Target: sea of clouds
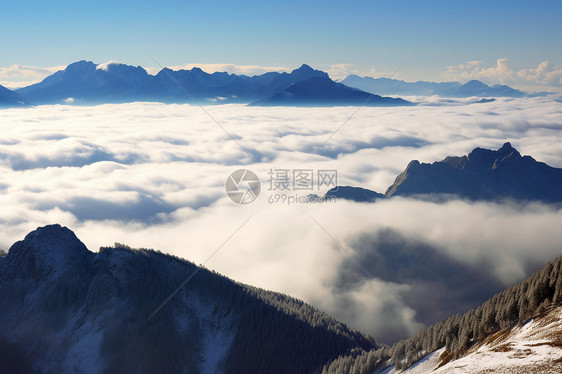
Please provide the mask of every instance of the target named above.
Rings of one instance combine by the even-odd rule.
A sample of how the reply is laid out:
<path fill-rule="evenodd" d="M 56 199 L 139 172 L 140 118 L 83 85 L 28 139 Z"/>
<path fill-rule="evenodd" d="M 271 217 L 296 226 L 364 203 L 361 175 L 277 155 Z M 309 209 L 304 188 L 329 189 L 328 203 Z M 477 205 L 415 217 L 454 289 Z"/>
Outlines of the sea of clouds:
<path fill-rule="evenodd" d="M 562 253 L 562 209 L 539 204 L 469 202 L 458 200 L 441 203 L 398 198 L 371 204 L 342 201 L 320 204 L 270 204 L 267 199 L 277 191 L 269 191 L 268 172 L 272 169 L 337 170 L 338 184 L 360 186 L 384 193 L 411 159 L 432 163 L 447 156 L 468 154 L 475 147 L 497 149 L 507 140 L 522 153 L 555 167 L 562 167 L 562 108 L 560 98 L 550 97 L 499 100 L 475 105 L 474 99 L 415 98 L 421 106 L 388 108 L 265 108 L 230 105 L 207 106 L 206 112 L 197 106 L 142 103 L 83 106 L 62 105 L 0 110 L 0 248 L 5 250 L 36 227 L 56 222 L 70 227 L 91 250 L 118 242 L 172 253 L 215 270 L 238 281 L 300 297 L 350 325 L 372 335 L 379 341 L 391 342 L 449 314 L 467 310 L 495 292 L 519 280 Z M 248 205 L 237 205 L 225 195 L 225 181 L 232 170 L 250 168 L 263 181 L 259 199 Z"/>

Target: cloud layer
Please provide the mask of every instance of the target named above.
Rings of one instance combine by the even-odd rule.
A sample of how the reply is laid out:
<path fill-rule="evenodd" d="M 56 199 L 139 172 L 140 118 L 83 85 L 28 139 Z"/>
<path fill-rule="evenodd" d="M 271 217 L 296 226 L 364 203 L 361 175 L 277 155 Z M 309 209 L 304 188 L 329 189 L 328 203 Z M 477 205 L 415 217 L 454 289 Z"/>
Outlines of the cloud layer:
<path fill-rule="evenodd" d="M 266 179 L 270 169 L 337 169 L 339 184 L 360 186 L 383 192 L 412 159 L 429 162 L 467 153 L 477 146 L 495 148 L 509 140 L 519 151 L 556 167 L 562 167 L 562 114 L 553 98 L 501 99 L 485 104 L 470 104 L 470 100 L 447 101 L 428 97 L 423 105 L 409 108 L 363 108 L 324 145 L 332 133 L 354 113 L 355 108 L 260 108 L 235 105 L 214 106 L 207 109 L 224 131 L 197 106 L 142 103 L 85 107 L 59 105 L 0 111 L 0 230 L 0 249 L 5 249 L 38 226 L 58 222 L 72 228 L 91 250 L 117 242 L 169 252 L 208 266 L 239 281 L 291 294 L 303 299 L 383 341 L 394 341 L 439 318 L 475 305 L 494 290 L 521 279 L 538 266 L 560 254 L 562 210 L 537 204 L 520 205 L 453 201 L 441 204 L 397 198 L 368 205 L 341 201 L 329 204 L 270 204 Z M 223 183 L 231 171 L 248 167 L 262 179 L 262 192 L 255 203 L 240 206 L 227 199 Z"/>

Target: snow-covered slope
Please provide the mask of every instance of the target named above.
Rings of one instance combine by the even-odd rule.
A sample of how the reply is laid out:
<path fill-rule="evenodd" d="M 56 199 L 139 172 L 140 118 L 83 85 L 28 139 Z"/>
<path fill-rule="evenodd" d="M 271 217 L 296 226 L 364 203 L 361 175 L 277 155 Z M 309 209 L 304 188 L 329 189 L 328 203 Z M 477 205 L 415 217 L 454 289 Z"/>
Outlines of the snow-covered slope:
<path fill-rule="evenodd" d="M 562 307 L 551 310 L 548 314 L 530 321 L 521 327 L 517 327 L 506 333 L 497 333 L 488 338 L 483 344 L 472 347 L 466 356 L 448 363 L 434 372 L 439 373 L 480 373 L 484 372 L 512 374 L 517 373 L 562 373 Z"/>
<path fill-rule="evenodd" d="M 425 373 L 448 374 L 466 374 L 487 373 L 510 374 L 519 373 L 523 374 L 532 373 L 562 373 L 562 307 L 557 307 L 542 316 L 529 321 L 522 326 L 518 326 L 506 332 L 500 331 L 487 338 L 484 342 L 477 344 L 470 348 L 466 355 L 456 360 L 450 361 L 443 365 L 443 359 L 446 355 L 443 348 L 426 356 L 415 365 L 403 371 L 395 370 L 393 366 L 374 372 L 378 374 L 420 374 Z"/>
<path fill-rule="evenodd" d="M 442 348 L 425 356 L 415 364 L 409 368 L 403 371 L 398 370 L 397 371 L 393 365 L 388 367 L 377 370 L 374 374 L 396 374 L 400 373 L 415 374 L 423 374 L 432 372 L 438 366 L 440 362 L 440 358 L 441 354 L 445 351 L 445 348 Z"/>

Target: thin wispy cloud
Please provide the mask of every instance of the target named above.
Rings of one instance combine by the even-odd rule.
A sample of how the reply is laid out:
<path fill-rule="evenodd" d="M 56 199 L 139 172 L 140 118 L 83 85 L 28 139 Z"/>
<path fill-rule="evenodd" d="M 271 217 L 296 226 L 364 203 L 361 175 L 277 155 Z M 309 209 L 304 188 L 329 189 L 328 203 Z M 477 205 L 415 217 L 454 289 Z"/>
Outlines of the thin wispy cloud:
<path fill-rule="evenodd" d="M 472 79 L 477 79 L 485 81 L 487 83 L 500 83 L 512 85 L 516 87 L 527 87 L 535 89 L 554 89 L 559 92 L 562 87 L 562 68 L 548 61 L 543 61 L 535 68 L 516 69 L 508 58 L 501 58 L 496 61 L 496 66 L 485 66 L 482 61 L 471 61 L 454 66 L 448 66 L 446 72 L 446 76 L 450 79 L 465 81 Z"/>
<path fill-rule="evenodd" d="M 23 65 L 15 64 L 7 67 L 0 67 L 0 85 L 10 88 L 18 88 L 27 86 L 41 81 L 48 76 L 56 72 L 65 68 L 65 66 L 42 67 L 32 66 L 25 66 Z"/>
<path fill-rule="evenodd" d="M 107 61 L 109 62 L 98 64 L 97 63 L 96 70 L 99 70 L 108 71 L 109 67 L 112 65 L 118 65 L 119 63 L 120 62 L 112 61 Z"/>

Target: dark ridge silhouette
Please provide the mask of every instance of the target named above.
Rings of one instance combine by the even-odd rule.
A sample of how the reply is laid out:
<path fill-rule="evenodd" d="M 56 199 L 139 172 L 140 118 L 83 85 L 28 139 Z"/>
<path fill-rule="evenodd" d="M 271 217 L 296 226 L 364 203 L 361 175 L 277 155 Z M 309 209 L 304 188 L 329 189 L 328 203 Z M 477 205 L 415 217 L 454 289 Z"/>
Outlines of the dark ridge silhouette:
<path fill-rule="evenodd" d="M 539 201 L 551 203 L 562 202 L 562 169 L 551 167 L 544 163 L 536 161 L 530 156 L 523 156 L 508 142 L 496 151 L 479 148 L 474 149 L 469 155 L 460 157 L 448 157 L 441 161 L 432 164 L 420 163 L 415 160 L 410 162 L 405 171 L 398 176 L 393 185 L 388 188 L 385 194 L 387 197 L 398 196 L 409 196 L 435 194 L 450 195 L 475 200 L 489 200 L 512 199 L 528 201 Z"/>
<path fill-rule="evenodd" d="M 331 189 L 325 194 L 324 198 L 332 198 L 332 197 L 345 199 L 357 202 L 372 202 L 376 200 L 386 198 L 386 196 L 377 192 L 362 188 L 358 187 L 348 186 L 338 186 Z"/>

